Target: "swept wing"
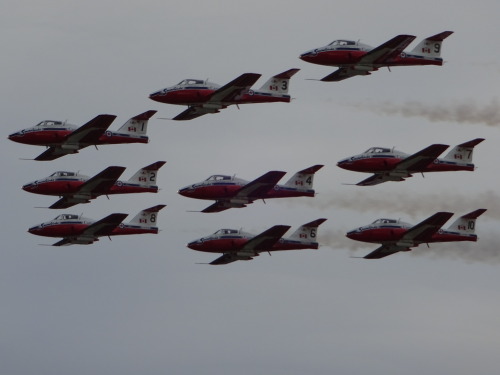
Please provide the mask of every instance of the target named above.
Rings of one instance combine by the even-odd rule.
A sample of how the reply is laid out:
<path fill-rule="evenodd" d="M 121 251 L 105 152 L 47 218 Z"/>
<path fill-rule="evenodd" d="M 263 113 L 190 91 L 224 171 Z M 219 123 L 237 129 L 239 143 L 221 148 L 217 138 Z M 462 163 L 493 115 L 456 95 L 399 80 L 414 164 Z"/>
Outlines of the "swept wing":
<path fill-rule="evenodd" d="M 250 260 L 260 252 L 271 249 L 274 244 L 290 229 L 290 226 L 282 225 L 277 225 L 270 228 L 258 235 L 254 237 L 246 243 L 235 253 L 227 253 L 209 263 L 213 265 L 227 264 L 239 260 Z"/>
<path fill-rule="evenodd" d="M 82 233 L 75 238 L 69 237 L 65 238 L 58 242 L 52 245 L 55 246 L 60 246 L 67 245 L 78 242 L 78 238 L 84 238 L 88 240 L 94 241 L 97 237 L 109 235 L 128 215 L 121 213 L 114 213 L 116 214 L 111 214 L 104 218 L 100 220 L 95 222 L 87 227 Z"/>
<path fill-rule="evenodd" d="M 52 209 L 62 209 L 71 207 L 79 203 L 74 197 L 76 195 L 80 195 L 86 197 L 91 197 L 106 194 L 122 174 L 126 168 L 117 166 L 110 166 L 88 180 L 83 184 L 80 187 L 75 193 L 70 196 L 66 196 L 62 198 L 49 207 Z"/>
<path fill-rule="evenodd" d="M 67 154 L 72 153 L 78 150 L 93 144 L 96 144 L 99 138 L 109 127 L 116 117 L 115 115 L 102 114 L 97 116 L 65 137 L 60 145 L 50 147 L 44 152 L 34 159 L 36 160 L 47 161 L 56 159 Z M 70 145 L 74 147 L 64 147 Z"/>
<path fill-rule="evenodd" d="M 231 201 L 250 201 L 258 199 L 262 197 L 270 190 L 274 188 L 277 183 L 286 173 L 282 171 L 270 171 L 245 185 L 238 190 L 233 197 L 223 200 L 219 200 L 210 206 L 201 211 L 207 213 L 219 212 L 231 208 Z"/>
<path fill-rule="evenodd" d="M 407 177 L 412 173 L 423 171 L 427 166 L 431 163 L 445 150 L 450 146 L 442 144 L 433 144 L 414 154 L 413 154 L 402 160 L 394 166 L 392 170 L 381 173 L 377 173 L 358 183 L 355 185 L 362 186 L 370 186 L 375 185 L 389 181 L 397 180 L 401 180 L 405 177 Z"/>
<path fill-rule="evenodd" d="M 418 244 L 428 242 L 431 238 L 453 215 L 453 213 L 447 212 L 438 212 L 411 228 L 395 243 L 383 245 L 364 257 L 366 259 L 378 259 L 395 253 L 401 251 L 408 251 L 411 247 L 418 246 Z"/>

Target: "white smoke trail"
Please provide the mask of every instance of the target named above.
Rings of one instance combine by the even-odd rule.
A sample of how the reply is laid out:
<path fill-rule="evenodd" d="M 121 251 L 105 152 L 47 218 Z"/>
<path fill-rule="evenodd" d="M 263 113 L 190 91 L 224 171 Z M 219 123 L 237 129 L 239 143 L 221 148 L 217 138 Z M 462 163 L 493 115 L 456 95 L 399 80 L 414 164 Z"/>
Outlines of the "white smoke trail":
<path fill-rule="evenodd" d="M 394 218 L 409 217 L 413 219 L 423 219 L 438 211 L 449 211 L 461 215 L 479 208 L 484 208 L 488 210 L 484 215 L 484 217 L 500 220 L 500 196 L 492 191 L 478 193 L 473 196 L 449 192 L 445 194 L 439 193 L 421 195 L 401 193 L 391 193 L 367 191 L 368 187 L 359 187 L 359 191 L 346 193 L 325 192 L 317 195 L 314 199 L 302 200 L 291 199 L 280 203 L 291 206 L 296 205 L 303 205 L 324 211 L 330 211 L 334 209 L 344 209 L 363 212 L 390 213 Z"/>
<path fill-rule="evenodd" d="M 462 102 L 455 102 L 444 104 L 429 104 L 416 101 L 411 101 L 404 103 L 385 102 L 377 103 L 351 104 L 357 109 L 368 110 L 383 115 L 400 115 L 406 117 L 422 117 L 434 122 L 453 122 L 467 124 L 484 124 L 490 126 L 496 126 L 500 125 L 500 102 L 495 98 L 488 104 L 481 106 L 472 101 Z"/>

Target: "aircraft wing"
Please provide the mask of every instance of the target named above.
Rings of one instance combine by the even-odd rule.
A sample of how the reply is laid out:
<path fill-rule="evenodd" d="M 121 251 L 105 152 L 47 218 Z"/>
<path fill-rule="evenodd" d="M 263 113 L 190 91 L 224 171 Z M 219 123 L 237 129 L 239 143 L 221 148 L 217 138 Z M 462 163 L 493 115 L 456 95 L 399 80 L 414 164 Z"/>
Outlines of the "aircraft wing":
<path fill-rule="evenodd" d="M 265 196 L 268 191 L 274 188 L 279 180 L 286 174 L 286 172 L 280 171 L 270 171 L 245 185 L 237 191 L 235 193 L 231 198 L 216 201 L 216 202 L 200 212 L 209 213 L 220 212 L 232 208 L 231 203 L 232 199 L 246 199 L 255 200 Z M 241 204 L 237 206 L 241 208 Z"/>
<path fill-rule="evenodd" d="M 109 235 L 129 214 L 115 213 L 111 214 L 100 220 L 95 222 L 87 227 L 83 232 L 82 235 L 89 236 L 94 236 L 96 237 Z"/>
<path fill-rule="evenodd" d="M 440 144 L 433 144 L 418 152 L 409 156 L 401 161 L 395 165 L 394 169 L 400 170 L 417 171 L 422 170 L 435 160 L 441 153 L 449 147 L 448 145 Z"/>
<path fill-rule="evenodd" d="M 252 181 L 247 184 L 238 190 L 233 198 L 245 197 L 249 197 L 258 199 L 270 190 L 274 188 L 277 183 L 286 173 L 282 171 L 270 171 Z"/>
<path fill-rule="evenodd" d="M 69 238 L 63 238 L 63 239 L 53 244 L 52 246 L 62 246 L 71 245 L 72 243 L 71 239 Z"/>
<path fill-rule="evenodd" d="M 83 184 L 80 187 L 74 194 L 83 194 L 91 196 L 106 194 L 113 185 L 115 183 L 126 168 L 117 166 L 110 166 L 88 180 Z M 77 202 L 71 201 L 71 197 L 63 197 L 48 208 L 56 209 L 69 208 L 79 203 Z"/>
<path fill-rule="evenodd" d="M 416 243 L 424 243 L 428 241 L 453 215 L 453 213 L 447 212 L 438 212 L 430 217 L 409 229 L 402 237 L 398 242 L 403 242 L 410 241 Z"/>
<path fill-rule="evenodd" d="M 205 108 L 201 106 L 190 106 L 190 107 L 172 119 L 173 120 L 190 120 L 204 115 L 210 113 L 215 113 L 219 112 L 219 109 L 209 108 Z"/>
<path fill-rule="evenodd" d="M 240 249 L 234 253 L 226 253 L 221 256 L 210 263 L 212 265 L 219 265 L 231 263 L 240 260 L 250 260 L 261 251 L 270 250 L 273 245 L 290 229 L 290 226 L 280 225 L 276 225 L 256 236 L 249 241 Z"/>
<path fill-rule="evenodd" d="M 99 138 L 109 127 L 116 117 L 115 115 L 101 114 L 96 117 L 74 131 L 68 135 L 64 141 L 64 143 L 70 143 L 91 144 L 95 144 Z"/>
<path fill-rule="evenodd" d="M 64 150 L 60 147 L 56 147 L 52 146 L 45 151 L 34 159 L 34 160 L 41 161 L 49 161 L 54 160 L 70 153 L 74 153 L 75 152 L 71 150 L 69 151 Z"/>
<path fill-rule="evenodd" d="M 238 252 L 251 252 L 256 253 L 260 251 L 265 251 L 270 249 L 290 228 L 290 226 L 282 225 L 275 225 L 258 235 L 254 237 L 246 243 L 243 246 Z"/>
<path fill-rule="evenodd" d="M 394 179 L 389 178 L 388 174 L 380 173 L 371 176 L 363 180 L 356 184 L 358 186 L 372 186 L 380 184 Z"/>
<path fill-rule="evenodd" d="M 249 90 L 252 86 L 261 76 L 261 74 L 251 73 L 244 73 L 238 77 L 215 91 L 210 98 L 208 102 L 230 102 L 234 101 L 237 97 L 243 94 Z"/>
<path fill-rule="evenodd" d="M 392 245 L 383 245 L 372 252 L 363 257 L 365 259 L 378 259 L 391 255 L 400 251 L 409 251 L 410 249 L 411 248 Z"/>
<path fill-rule="evenodd" d="M 342 67 L 340 68 L 329 75 L 328 75 L 324 77 L 319 81 L 330 82 L 336 82 L 340 81 L 359 75 L 367 75 L 371 73 L 369 71 L 359 70 L 349 67 Z"/>
<path fill-rule="evenodd" d="M 358 63 L 360 65 L 379 65 L 395 57 L 403 52 L 403 50 L 417 37 L 410 35 L 398 35 L 390 40 L 375 48 L 368 52 L 367 54 L 363 55 Z"/>

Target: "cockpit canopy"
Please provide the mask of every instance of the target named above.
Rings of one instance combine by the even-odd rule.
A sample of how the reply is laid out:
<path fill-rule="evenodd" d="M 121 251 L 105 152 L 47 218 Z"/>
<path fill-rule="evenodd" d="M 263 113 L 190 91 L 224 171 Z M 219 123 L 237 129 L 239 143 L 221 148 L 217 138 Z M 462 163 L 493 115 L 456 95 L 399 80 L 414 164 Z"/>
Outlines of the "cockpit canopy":
<path fill-rule="evenodd" d="M 204 84 L 204 80 L 192 79 L 185 79 L 183 80 L 176 85 L 180 86 L 197 85 L 202 85 Z"/>
<path fill-rule="evenodd" d="M 231 176 L 223 175 L 213 175 L 206 179 L 206 181 L 229 181 L 233 178 Z"/>
<path fill-rule="evenodd" d="M 239 231 L 235 229 L 220 229 L 213 234 L 218 235 L 236 234 L 240 232 Z"/>
<path fill-rule="evenodd" d="M 353 46 L 357 44 L 355 41 L 343 40 L 335 40 L 328 45 L 329 46 L 334 46 L 332 47 L 339 46 Z"/>
<path fill-rule="evenodd" d="M 371 224 L 393 224 L 398 222 L 398 220 L 392 219 L 381 218 L 376 220 Z"/>
<path fill-rule="evenodd" d="M 61 171 L 57 171 L 50 175 L 50 177 L 71 177 L 76 175 L 76 173 L 74 172 Z"/>
<path fill-rule="evenodd" d="M 75 220 L 79 218 L 79 216 L 74 214 L 61 214 L 54 219 L 57 220 Z"/>
<path fill-rule="evenodd" d="M 64 124 L 64 123 L 60 121 L 59 121 L 46 120 L 42 121 L 35 126 L 39 126 L 41 127 L 45 126 L 50 127 L 54 126 L 58 127 L 59 126 L 63 126 Z"/>
<path fill-rule="evenodd" d="M 372 147 L 370 148 L 364 152 L 365 154 L 378 153 L 388 153 L 392 151 L 388 148 L 376 147 Z"/>

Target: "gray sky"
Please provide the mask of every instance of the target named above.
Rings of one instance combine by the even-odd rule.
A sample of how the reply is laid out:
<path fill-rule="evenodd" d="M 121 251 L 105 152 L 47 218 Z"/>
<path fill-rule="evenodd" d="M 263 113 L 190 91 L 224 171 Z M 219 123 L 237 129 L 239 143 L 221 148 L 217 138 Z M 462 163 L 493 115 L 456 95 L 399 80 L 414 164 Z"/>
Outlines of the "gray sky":
<path fill-rule="evenodd" d="M 3 242 L 0 261 L 0 373 L 9 375 L 70 373 L 75 374 L 328 374 L 492 374 L 498 370 L 500 312 L 497 231 L 500 219 L 498 161 L 500 135 L 499 102 L 498 1 L 423 1 L 337 2 L 312 0 L 294 5 L 287 1 L 203 1 L 120 3 L 113 1 L 7 1 L 0 15 L 2 55 L 0 66 L 3 130 L 0 162 L 3 215 L 0 219 Z M 160 193 L 104 198 L 64 211 L 98 219 L 112 212 L 135 213 L 160 202 L 169 205 L 160 214 L 161 234 L 103 239 L 91 246 L 47 247 L 53 240 L 27 234 L 26 229 L 61 213 L 34 207 L 51 205 L 56 199 L 25 193 L 20 186 L 58 170 L 75 170 L 92 176 L 111 164 L 126 166 L 125 179 L 141 167 L 158 160 L 168 160 L 159 174 Z M 311 65 L 297 59 L 300 53 L 339 38 L 357 39 L 374 47 L 399 34 L 416 34 L 418 40 L 445 30 L 456 31 L 443 44 L 444 67 L 407 67 L 381 70 L 368 77 L 356 77 L 336 84 L 308 81 L 331 73 L 335 68 Z M 262 73 L 258 88 L 268 77 L 291 68 L 302 69 L 291 81 L 292 102 L 231 107 L 218 114 L 180 123 L 155 119 L 178 115 L 185 107 L 159 104 L 148 99 L 148 94 L 186 78 L 203 78 L 223 85 L 244 72 Z M 461 215 L 478 208 L 490 209 L 478 222 L 479 243 L 434 245 L 374 262 L 349 257 L 364 255 L 376 247 L 345 240 L 344 232 L 385 216 L 416 223 L 442 209 Z M 64 120 L 79 126 L 100 113 L 117 114 L 113 131 L 131 117 L 149 109 L 159 110 L 149 126 L 150 144 L 105 146 L 49 162 L 19 160 L 37 156 L 43 148 L 8 142 L 7 135 L 45 119 Z M 475 172 L 440 173 L 367 188 L 341 185 L 360 181 L 368 175 L 340 170 L 335 162 L 373 146 L 395 147 L 411 154 L 435 142 L 454 145 L 479 137 L 487 139 L 474 152 Z M 318 197 L 257 202 L 246 208 L 208 215 L 185 211 L 202 209 L 210 203 L 177 196 L 177 189 L 216 173 L 233 174 L 250 180 L 272 169 L 288 171 L 284 181 L 297 171 L 314 164 L 325 164 L 314 179 Z M 321 217 L 329 218 L 319 229 L 319 251 L 285 252 L 219 267 L 194 264 L 213 260 L 216 256 L 186 249 L 185 243 L 226 226 L 258 233 L 275 224 L 299 225 Z"/>

